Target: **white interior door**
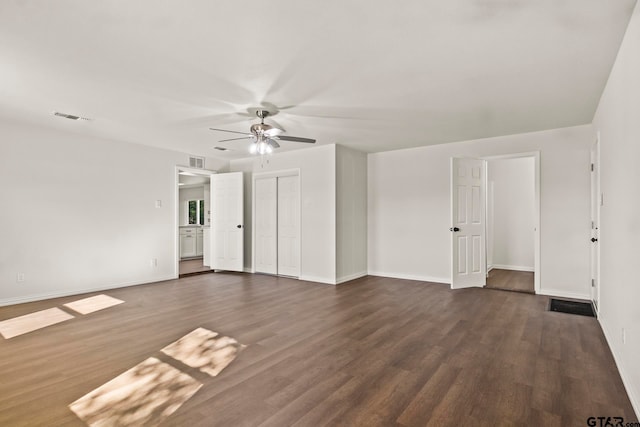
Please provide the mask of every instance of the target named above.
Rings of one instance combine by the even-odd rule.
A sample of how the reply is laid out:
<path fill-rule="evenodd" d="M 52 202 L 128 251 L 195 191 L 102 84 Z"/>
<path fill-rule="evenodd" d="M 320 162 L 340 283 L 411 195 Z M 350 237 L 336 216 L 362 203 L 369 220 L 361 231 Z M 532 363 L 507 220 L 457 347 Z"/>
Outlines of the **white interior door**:
<path fill-rule="evenodd" d="M 278 203 L 278 233 L 278 248 L 277 252 L 278 274 L 286 276 L 299 277 L 300 271 L 300 261 L 299 214 L 299 175 L 278 177 L 277 193 Z"/>
<path fill-rule="evenodd" d="M 599 144 L 597 138 L 591 149 L 591 241 L 591 296 L 595 306 L 598 310 L 599 298 L 599 277 L 600 255 L 599 235 L 600 221 L 600 208 L 601 204 L 599 170 Z"/>
<path fill-rule="evenodd" d="M 275 177 L 256 179 L 254 189 L 255 195 L 255 271 L 261 273 L 278 274 L 277 255 L 277 234 L 278 230 L 277 217 L 278 211 L 277 200 L 277 178 Z"/>
<path fill-rule="evenodd" d="M 486 283 L 485 238 L 486 232 L 485 228 L 486 202 L 485 192 L 486 184 L 486 162 L 480 159 L 452 158 L 451 167 L 451 209 L 452 263 L 452 289 L 471 287 L 483 287 Z"/>
<path fill-rule="evenodd" d="M 237 271 L 243 271 L 244 267 L 243 254 L 244 229 L 243 222 L 244 218 L 243 203 L 243 177 L 242 172 L 233 172 L 235 173 L 215 174 L 211 175 L 211 268 L 220 270 Z"/>

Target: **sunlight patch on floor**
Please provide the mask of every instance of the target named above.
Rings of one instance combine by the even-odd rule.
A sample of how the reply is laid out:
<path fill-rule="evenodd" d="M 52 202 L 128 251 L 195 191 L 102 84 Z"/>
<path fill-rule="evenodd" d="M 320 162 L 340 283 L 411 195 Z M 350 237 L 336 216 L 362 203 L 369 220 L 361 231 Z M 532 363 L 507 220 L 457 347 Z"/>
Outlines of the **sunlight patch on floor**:
<path fill-rule="evenodd" d="M 198 328 L 171 344 L 161 350 L 161 352 L 187 365 L 211 376 L 216 376 L 237 357 L 238 353 L 247 346 L 238 343 L 235 339 L 225 336 L 221 336 L 217 333 L 203 328 Z"/>
<path fill-rule="evenodd" d="M 6 339 L 12 338 L 27 333 L 74 318 L 74 316 L 64 311 L 57 308 L 52 308 L 5 320 L 0 322 L 0 334 Z"/>
<path fill-rule="evenodd" d="M 199 390 L 202 385 L 190 376 L 167 364 L 155 358 L 151 357 L 72 403 L 68 406 L 78 417 L 90 426 L 157 425 L 173 413 L 192 396 Z"/>
<path fill-rule="evenodd" d="M 123 303 L 124 301 L 102 294 L 95 296 L 86 298 L 65 304 L 63 305 L 81 314 L 88 314 Z"/>

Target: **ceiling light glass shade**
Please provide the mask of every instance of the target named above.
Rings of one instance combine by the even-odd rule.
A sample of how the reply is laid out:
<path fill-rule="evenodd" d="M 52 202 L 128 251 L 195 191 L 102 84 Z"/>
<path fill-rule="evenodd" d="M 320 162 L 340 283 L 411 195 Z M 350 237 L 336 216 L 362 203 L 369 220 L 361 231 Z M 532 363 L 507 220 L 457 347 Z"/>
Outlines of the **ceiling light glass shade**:
<path fill-rule="evenodd" d="M 273 152 L 273 148 L 268 140 L 259 140 L 250 145 L 249 150 L 250 154 L 259 154 L 261 155 L 266 154 L 270 154 Z"/>
<path fill-rule="evenodd" d="M 260 154 L 266 154 L 268 151 L 268 147 L 269 149 L 268 143 L 265 141 L 259 141 L 257 144 L 257 152 Z"/>

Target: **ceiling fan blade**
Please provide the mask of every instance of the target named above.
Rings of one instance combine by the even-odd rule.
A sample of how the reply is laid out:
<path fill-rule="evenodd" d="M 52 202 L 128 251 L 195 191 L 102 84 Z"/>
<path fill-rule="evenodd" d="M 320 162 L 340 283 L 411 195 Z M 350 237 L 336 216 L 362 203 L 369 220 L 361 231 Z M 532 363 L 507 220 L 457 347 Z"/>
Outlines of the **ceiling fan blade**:
<path fill-rule="evenodd" d="M 285 141 L 299 142 L 302 143 L 314 143 L 317 141 L 314 139 L 306 138 L 291 136 L 287 136 L 281 135 L 277 137 L 277 139 Z"/>
<path fill-rule="evenodd" d="M 274 129 L 278 129 L 275 132 L 275 134 L 286 132 L 285 128 L 280 124 L 276 121 L 271 118 L 270 117 L 269 121 L 272 126 L 274 126 Z"/>
<path fill-rule="evenodd" d="M 276 127 L 272 127 L 274 128 L 268 130 L 264 132 L 268 137 L 271 137 L 278 136 L 284 132 L 284 130 Z"/>
<path fill-rule="evenodd" d="M 214 128 L 208 128 L 211 130 L 215 131 L 219 131 L 233 133 L 239 134 L 252 136 L 252 134 L 244 132 L 233 131 L 229 130 Z"/>
<path fill-rule="evenodd" d="M 269 142 L 272 147 L 274 148 L 278 148 L 281 146 L 274 140 L 276 139 L 269 138 Z"/>
<path fill-rule="evenodd" d="M 239 140 L 251 139 L 253 137 L 251 136 L 247 136 L 245 137 L 235 138 L 220 140 L 217 142 L 223 142 Z"/>

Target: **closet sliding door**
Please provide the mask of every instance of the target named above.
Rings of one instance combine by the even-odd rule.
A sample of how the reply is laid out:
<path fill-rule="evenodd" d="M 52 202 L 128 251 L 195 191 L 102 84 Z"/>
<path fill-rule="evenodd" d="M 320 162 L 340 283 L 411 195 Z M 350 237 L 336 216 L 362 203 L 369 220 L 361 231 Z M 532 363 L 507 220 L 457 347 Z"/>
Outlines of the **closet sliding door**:
<path fill-rule="evenodd" d="M 300 214 L 299 175 L 286 174 L 281 176 L 273 175 L 255 178 L 254 188 L 255 218 L 254 222 L 255 230 L 255 243 L 254 252 L 256 272 L 293 277 L 300 277 Z"/>
<path fill-rule="evenodd" d="M 278 177 L 278 257 L 278 274 L 286 276 L 299 277 L 300 264 L 299 259 L 300 246 L 299 231 L 299 176 L 290 176 Z"/>
<path fill-rule="evenodd" d="M 278 274 L 277 265 L 277 177 L 269 178 L 256 179 L 255 184 L 255 254 L 256 272 L 272 274 Z"/>

